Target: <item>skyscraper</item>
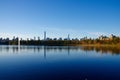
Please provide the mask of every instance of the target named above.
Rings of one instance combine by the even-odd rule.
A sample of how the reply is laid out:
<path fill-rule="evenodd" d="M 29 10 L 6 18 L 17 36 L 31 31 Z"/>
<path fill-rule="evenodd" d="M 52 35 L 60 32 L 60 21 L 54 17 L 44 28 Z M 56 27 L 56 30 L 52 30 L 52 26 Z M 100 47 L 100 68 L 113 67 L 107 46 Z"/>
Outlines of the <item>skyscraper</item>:
<path fill-rule="evenodd" d="M 66 40 L 70 40 L 70 35 L 68 33 L 68 39 Z"/>
<path fill-rule="evenodd" d="M 44 40 L 46 40 L 46 31 L 44 31 Z"/>

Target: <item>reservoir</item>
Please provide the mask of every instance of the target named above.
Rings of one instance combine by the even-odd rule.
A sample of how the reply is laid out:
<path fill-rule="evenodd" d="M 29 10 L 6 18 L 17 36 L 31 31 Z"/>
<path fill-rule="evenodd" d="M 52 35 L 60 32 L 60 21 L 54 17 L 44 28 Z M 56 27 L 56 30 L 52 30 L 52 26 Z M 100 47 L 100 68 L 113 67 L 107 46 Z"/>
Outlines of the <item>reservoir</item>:
<path fill-rule="evenodd" d="M 98 47 L 78 46 L 15 46 L 5 45 L 1 45 L 0 48 L 0 80 L 120 80 L 120 50 L 115 48 Z"/>

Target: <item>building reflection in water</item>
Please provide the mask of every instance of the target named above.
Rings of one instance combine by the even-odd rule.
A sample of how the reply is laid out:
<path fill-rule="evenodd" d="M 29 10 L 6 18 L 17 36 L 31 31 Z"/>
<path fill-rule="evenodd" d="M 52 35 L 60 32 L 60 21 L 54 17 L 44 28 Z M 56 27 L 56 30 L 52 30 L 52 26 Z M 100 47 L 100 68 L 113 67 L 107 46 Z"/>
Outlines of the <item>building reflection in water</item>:
<path fill-rule="evenodd" d="M 109 53 L 113 55 L 114 54 L 118 54 L 116 55 L 120 54 L 120 48 L 114 47 L 105 47 L 95 46 L 97 47 L 89 46 L 19 46 L 15 45 L 17 46 L 13 45 L 15 46 L 8 45 L 4 46 L 6 45 L 2 46 L 1 44 L 0 49 L 0 53 L 20 53 L 24 52 L 29 53 L 30 52 L 31 54 L 31 52 L 35 53 L 39 53 L 43 51 L 44 55 L 44 58 L 46 58 L 47 54 L 47 52 L 54 51 L 55 52 L 59 51 L 58 52 L 66 51 L 67 54 L 70 55 L 70 51 L 76 51 L 81 50 L 86 52 L 87 55 L 87 52 L 92 51 L 94 51 L 98 53 L 98 52 L 102 54 L 106 54 Z"/>
<path fill-rule="evenodd" d="M 44 46 L 44 57 L 46 60 L 46 46 Z"/>

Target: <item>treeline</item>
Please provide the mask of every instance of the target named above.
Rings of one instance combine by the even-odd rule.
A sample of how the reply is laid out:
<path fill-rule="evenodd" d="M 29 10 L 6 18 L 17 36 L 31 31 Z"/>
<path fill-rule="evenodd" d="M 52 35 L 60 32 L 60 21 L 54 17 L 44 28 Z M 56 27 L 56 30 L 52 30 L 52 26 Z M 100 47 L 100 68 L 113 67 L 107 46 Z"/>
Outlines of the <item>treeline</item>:
<path fill-rule="evenodd" d="M 20 41 L 20 45 L 42 45 L 55 46 L 59 46 L 72 45 L 76 45 L 80 43 L 80 41 L 78 40 L 32 40 L 26 41 L 28 40 L 22 40 L 24 41 Z M 9 44 L 12 45 L 18 45 L 18 41 L 10 41 Z"/>
<path fill-rule="evenodd" d="M 20 41 L 20 45 L 52 45 L 50 46 L 55 45 L 57 46 L 62 45 L 60 46 L 65 45 L 89 45 L 87 44 L 91 45 L 98 44 L 98 45 L 103 44 L 107 44 L 111 45 L 115 44 L 113 45 L 120 44 L 120 39 L 116 39 L 118 38 L 111 40 L 105 40 L 93 39 L 79 40 L 50 40 L 46 41 L 42 40 L 36 40 L 24 41 Z M 6 44 L 9 43 L 11 45 L 18 45 L 18 41 L 9 41 L 11 42 L 6 42 Z"/>
<path fill-rule="evenodd" d="M 90 39 L 80 40 L 80 44 L 111 44 L 109 45 L 116 44 L 120 44 L 120 38 L 114 38 L 112 39 L 103 40 L 97 39 Z"/>
<path fill-rule="evenodd" d="M 104 39 L 102 39 L 102 40 L 98 38 L 96 39 L 92 39 L 90 38 L 91 39 L 84 38 L 86 39 L 82 39 L 78 40 L 80 39 L 68 40 L 20 40 L 20 45 L 43 45 L 58 46 L 73 45 L 116 45 L 120 46 L 120 38 L 118 37 L 114 37 L 116 38 L 108 39 L 110 38 Z M 18 45 L 19 41 L 19 39 L 15 39 L 17 40 L 12 40 L 0 41 L 0 44 L 3 45 Z"/>

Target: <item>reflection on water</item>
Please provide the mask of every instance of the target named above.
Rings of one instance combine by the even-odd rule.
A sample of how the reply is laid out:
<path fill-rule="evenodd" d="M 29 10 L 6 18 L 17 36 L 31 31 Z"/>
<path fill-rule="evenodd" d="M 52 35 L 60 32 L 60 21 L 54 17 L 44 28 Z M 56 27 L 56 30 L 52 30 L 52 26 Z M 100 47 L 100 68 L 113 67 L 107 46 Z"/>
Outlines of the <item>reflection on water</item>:
<path fill-rule="evenodd" d="M 113 54 L 111 55 L 116 54 L 120 54 L 120 48 L 118 47 L 111 47 L 99 46 L 85 46 L 81 47 L 81 50 L 88 51 L 94 51 L 99 52 L 104 54 L 105 52 L 105 54 L 108 53 Z"/>
<path fill-rule="evenodd" d="M 11 54 L 15 53 L 19 53 L 17 54 L 25 52 L 27 53 L 31 52 L 29 53 L 33 52 L 33 53 L 37 52 L 38 53 L 43 51 L 44 53 L 44 58 L 46 58 L 47 54 L 47 52 L 52 51 L 50 52 L 54 51 L 53 52 L 59 51 L 57 52 L 67 51 L 68 56 L 70 53 L 70 49 L 72 51 L 76 50 L 74 51 L 77 51 L 81 49 L 80 46 L 19 46 L 11 45 L 9 46 L 3 45 L 1 46 L 0 47 L 0 53 L 13 53 Z"/>
<path fill-rule="evenodd" d="M 104 54 L 109 53 L 113 55 L 114 54 L 120 54 L 120 48 L 113 47 L 109 47 L 97 46 L 14 46 L 16 45 L 12 46 L 10 46 L 2 45 L 4 46 L 0 46 L 0 53 L 4 52 L 5 53 L 10 53 L 8 52 L 12 53 L 16 53 L 27 52 L 39 52 L 44 51 L 44 56 L 46 59 L 47 52 L 52 51 L 56 52 L 57 51 L 61 52 L 62 51 L 67 51 L 68 55 L 70 55 L 70 51 L 75 51 L 82 50 L 87 52 L 88 51 L 93 51 L 98 52 L 103 54 L 106 53 Z"/>
<path fill-rule="evenodd" d="M 0 80 L 120 80 L 120 57 L 119 55 L 115 56 L 112 55 L 114 54 L 120 54 L 120 50 L 118 48 L 110 47 L 101 47 L 75 46 L 6 46 L 2 45 L 1 47 L 0 45 Z M 111 55 L 106 55 L 106 52 L 107 53 Z M 101 54 L 105 54 L 105 55 L 101 55 Z"/>

